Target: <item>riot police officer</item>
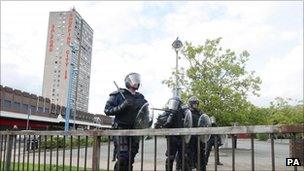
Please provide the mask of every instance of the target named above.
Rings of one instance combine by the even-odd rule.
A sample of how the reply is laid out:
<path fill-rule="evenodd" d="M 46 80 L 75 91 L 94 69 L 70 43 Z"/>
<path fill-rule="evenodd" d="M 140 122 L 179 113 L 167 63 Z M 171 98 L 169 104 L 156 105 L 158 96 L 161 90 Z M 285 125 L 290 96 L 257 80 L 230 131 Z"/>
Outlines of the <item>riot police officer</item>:
<path fill-rule="evenodd" d="M 111 93 L 109 98 L 106 103 L 104 111 L 106 115 L 111 116 L 115 116 L 115 121 L 117 124 L 117 129 L 134 129 L 135 119 L 140 108 L 147 102 L 142 94 L 137 91 L 140 86 L 140 75 L 137 73 L 129 73 L 125 78 L 125 84 L 126 88 L 121 88 L 117 91 Z M 118 136 L 118 145 L 117 160 L 114 167 L 114 170 L 120 170 L 125 171 L 133 169 L 134 158 L 138 152 L 139 146 L 139 137 Z M 129 159 L 129 151 L 131 154 Z M 131 146 L 131 149 L 128 148 Z"/>
<path fill-rule="evenodd" d="M 199 119 L 206 119 L 208 118 L 204 118 L 205 114 L 203 114 L 203 111 L 198 108 L 199 104 L 199 99 L 195 96 L 191 96 L 188 100 L 188 107 L 190 110 L 192 115 L 193 123 L 193 127 L 198 127 L 203 126 L 205 125 L 199 125 Z M 197 150 L 198 136 L 192 136 L 188 145 L 188 151 L 190 159 L 190 165 L 192 169 L 197 168 L 198 159 L 197 158 L 198 151 Z M 200 159 L 200 170 L 205 171 L 206 169 L 205 149 L 206 145 L 204 142 L 200 142 Z"/>
<path fill-rule="evenodd" d="M 167 118 L 161 127 L 166 128 L 180 128 L 184 127 L 184 120 L 187 109 L 189 113 L 190 111 L 186 108 L 182 108 L 182 102 L 179 97 L 174 97 L 168 100 L 168 110 L 163 114 L 162 114 L 160 118 Z M 166 169 L 167 171 L 171 171 L 173 167 L 173 164 L 176 154 L 179 161 L 176 162 L 181 165 L 182 151 L 182 137 L 180 136 L 167 136 L 167 150 L 165 154 L 166 154 Z M 185 170 L 189 170 L 188 162 L 185 162 Z M 185 161 L 187 161 L 187 157 L 185 153 Z M 157 122 L 156 125 L 158 125 Z M 179 169 L 181 168 L 176 168 Z"/>

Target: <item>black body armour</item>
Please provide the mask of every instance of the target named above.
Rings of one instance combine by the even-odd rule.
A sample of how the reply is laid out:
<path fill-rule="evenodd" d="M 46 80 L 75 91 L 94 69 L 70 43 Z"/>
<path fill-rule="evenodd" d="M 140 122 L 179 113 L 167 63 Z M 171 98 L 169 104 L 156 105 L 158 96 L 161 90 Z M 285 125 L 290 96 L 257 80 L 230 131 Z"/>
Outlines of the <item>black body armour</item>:
<path fill-rule="evenodd" d="M 200 117 L 202 114 L 203 113 L 199 110 L 195 109 L 190 109 L 192 114 L 193 123 L 193 127 L 198 127 L 198 121 Z"/>
<path fill-rule="evenodd" d="M 144 97 L 141 93 L 137 92 L 133 95 L 131 92 L 126 89 L 120 89 L 120 92 L 116 91 L 110 94 L 110 98 L 109 99 L 106 103 L 105 110 L 106 115 L 111 116 L 115 115 L 115 121 L 118 125 L 119 128 L 123 128 L 130 129 L 134 128 L 134 123 L 137 115 L 142 106 L 147 102 Z M 131 106 L 125 107 L 123 108 L 121 107 L 122 103 L 126 100 L 122 97 L 121 93 L 123 94 L 125 98 L 130 100 L 133 102 Z"/>
<path fill-rule="evenodd" d="M 123 96 L 124 95 L 126 99 L 130 99 L 133 101 L 133 105 L 131 106 L 130 106 L 122 111 L 121 114 L 116 115 L 116 121 L 118 122 L 118 126 L 124 128 L 134 128 L 134 124 L 136 117 L 138 113 L 141 108 L 147 101 L 145 100 L 143 95 L 137 92 L 136 93 L 135 95 L 132 94 L 127 90 L 123 92 Z"/>

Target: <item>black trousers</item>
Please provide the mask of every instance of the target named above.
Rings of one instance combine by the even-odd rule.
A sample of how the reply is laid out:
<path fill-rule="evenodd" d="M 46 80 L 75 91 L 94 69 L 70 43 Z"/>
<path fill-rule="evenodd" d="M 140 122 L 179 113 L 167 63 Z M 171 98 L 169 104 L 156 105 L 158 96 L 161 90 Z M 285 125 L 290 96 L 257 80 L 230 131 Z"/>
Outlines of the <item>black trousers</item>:
<path fill-rule="evenodd" d="M 182 138 L 179 136 L 167 136 L 167 142 L 166 161 L 166 171 L 172 171 L 173 167 L 173 163 L 176 157 L 177 160 L 176 163 L 176 168 L 177 170 L 181 170 L 182 166 L 182 154 L 183 156 L 182 149 Z M 189 164 L 189 160 L 187 156 L 186 145 L 185 148 L 185 155 L 184 153 L 185 162 L 184 171 L 189 171 L 190 169 Z"/>
<path fill-rule="evenodd" d="M 117 148 L 117 160 L 115 164 L 114 169 L 116 171 L 132 171 L 133 169 L 134 158 L 138 152 L 139 146 L 139 137 L 122 136 L 118 136 L 120 137 L 117 137 L 118 141 Z"/>
<path fill-rule="evenodd" d="M 115 159 L 117 155 L 118 151 L 118 137 L 114 136 L 113 139 L 114 148 L 113 149 L 113 159 Z"/>
<path fill-rule="evenodd" d="M 206 164 L 207 164 L 209 159 L 210 153 L 212 149 L 212 146 L 216 147 L 215 146 L 215 136 L 217 135 L 211 135 L 211 136 L 207 143 L 206 154 Z M 218 137 L 217 136 L 217 140 L 218 146 L 217 144 L 217 149 L 213 149 L 216 150 L 217 155 L 216 162 L 219 163 L 219 149 L 218 149 L 220 145 L 221 141 L 222 140 Z"/>
<path fill-rule="evenodd" d="M 197 168 L 198 168 L 198 159 L 199 161 L 200 171 L 206 171 L 206 158 L 205 151 L 206 143 L 200 142 L 200 149 L 198 149 L 198 137 L 196 136 L 191 136 L 190 142 L 189 142 L 187 151 L 189 158 L 189 164 L 192 169 Z M 198 158 L 198 151 L 200 153 L 200 157 L 199 155 L 200 161 Z"/>

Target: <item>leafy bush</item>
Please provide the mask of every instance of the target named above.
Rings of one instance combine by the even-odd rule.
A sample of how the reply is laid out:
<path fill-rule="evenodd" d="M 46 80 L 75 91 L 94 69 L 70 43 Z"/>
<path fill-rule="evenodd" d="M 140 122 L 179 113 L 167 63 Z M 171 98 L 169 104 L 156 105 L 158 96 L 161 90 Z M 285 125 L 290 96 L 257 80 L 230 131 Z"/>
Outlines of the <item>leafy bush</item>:
<path fill-rule="evenodd" d="M 67 148 L 72 146 L 72 148 L 75 148 L 79 146 L 82 147 L 86 145 L 86 137 L 80 137 L 79 141 L 78 142 L 78 137 L 73 137 L 72 142 L 70 137 L 66 137 L 65 142 L 64 141 L 64 137 L 53 137 L 51 142 L 51 138 L 49 137 L 48 137 L 46 142 L 43 138 L 42 141 L 40 143 L 40 148 L 44 148 L 48 149 L 53 148 Z M 91 137 L 88 138 L 88 143 L 87 145 L 90 146 L 93 144 L 94 139 Z M 108 141 L 108 137 L 104 136 L 105 137 L 101 137 L 101 142 L 106 142 Z"/>
<path fill-rule="evenodd" d="M 269 137 L 269 135 L 265 133 L 259 133 L 261 134 L 257 134 L 257 139 L 261 141 L 267 141 Z"/>

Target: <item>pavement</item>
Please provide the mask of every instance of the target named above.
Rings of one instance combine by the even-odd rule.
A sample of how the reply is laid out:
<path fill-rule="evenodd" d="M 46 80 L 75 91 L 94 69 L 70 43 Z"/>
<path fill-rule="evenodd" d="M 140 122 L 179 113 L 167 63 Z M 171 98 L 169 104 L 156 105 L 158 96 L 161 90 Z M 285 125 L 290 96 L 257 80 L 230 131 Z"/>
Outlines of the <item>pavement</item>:
<path fill-rule="evenodd" d="M 254 143 L 255 152 L 254 150 L 255 162 L 255 170 L 262 171 L 266 171 L 271 170 L 271 149 L 270 142 L 264 141 L 255 140 Z M 247 171 L 251 170 L 251 146 L 250 139 L 238 139 L 237 144 L 237 148 L 235 151 L 235 169 L 241 171 Z M 275 148 L 275 170 L 279 171 L 283 171 L 294 170 L 294 168 L 289 166 L 285 166 L 286 158 L 289 157 L 289 147 L 288 140 L 276 140 L 274 148 Z M 220 154 L 220 161 L 225 165 L 217 166 L 217 170 L 232 170 L 232 158 L 231 139 L 226 139 L 223 146 L 220 149 L 219 156 Z M 154 139 L 145 140 L 144 147 L 143 166 L 143 170 L 154 170 Z M 159 137 L 157 140 L 157 159 L 156 157 L 157 162 L 156 166 L 157 170 L 165 170 L 165 159 L 166 143 L 166 139 Z M 101 150 L 100 169 L 107 169 L 107 158 L 108 148 L 107 143 L 101 145 Z M 70 163 L 70 151 L 66 149 L 65 154 L 66 157 L 63 159 L 63 152 L 64 151 L 60 150 L 58 156 L 58 164 L 61 165 L 65 159 L 65 165 L 66 164 Z M 140 170 L 141 166 L 141 149 L 140 147 L 139 152 L 136 156 L 134 166 L 134 170 Z M 80 167 L 84 167 L 85 157 L 85 149 L 81 148 L 79 155 L 79 163 Z M 210 156 L 208 165 L 207 166 L 207 170 L 214 170 L 214 152 L 212 151 Z M 93 148 L 89 147 L 87 153 L 88 153 L 87 160 L 87 167 L 91 168 L 92 162 L 92 149 Z M 72 165 L 75 166 L 77 165 L 77 149 L 72 149 Z M 113 144 L 111 144 L 110 148 L 110 169 L 113 169 L 115 162 L 111 162 L 113 149 Z M 56 165 L 56 150 L 53 150 L 52 157 L 52 163 Z M 46 157 L 46 163 L 50 163 L 50 152 L 47 152 Z M 33 157 L 33 153 L 30 153 L 29 161 L 32 162 Z M 37 158 L 38 160 L 37 151 L 35 154 L 35 163 L 38 163 Z M 304 167 L 298 167 L 297 170 L 300 171 L 304 171 Z M 21 155 L 21 161 L 23 155 L 21 150 L 20 157 Z M 19 154 L 16 152 L 16 161 Z M 25 161 L 27 161 L 27 153 L 25 156 Z M 43 152 L 41 155 L 42 159 L 40 160 L 43 161 Z"/>

